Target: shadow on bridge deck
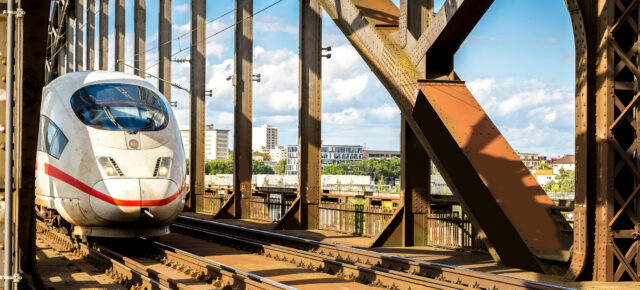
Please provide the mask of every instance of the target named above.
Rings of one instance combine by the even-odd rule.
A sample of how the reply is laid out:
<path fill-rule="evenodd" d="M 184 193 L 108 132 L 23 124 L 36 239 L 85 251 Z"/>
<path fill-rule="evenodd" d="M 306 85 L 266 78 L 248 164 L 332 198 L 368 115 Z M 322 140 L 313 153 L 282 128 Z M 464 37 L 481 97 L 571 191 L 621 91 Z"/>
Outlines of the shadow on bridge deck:
<path fill-rule="evenodd" d="M 463 251 L 430 247 L 407 247 L 403 248 L 369 248 L 374 251 L 412 258 L 418 260 L 426 261 L 454 266 L 500 275 L 580 289 L 640 289 L 640 284 L 632 282 L 615 283 L 597 282 L 576 282 L 566 280 L 559 276 L 548 275 L 504 266 L 494 262 L 490 255 L 478 252 Z M 215 221 L 239 226 L 275 232 L 323 242 L 353 247 L 364 248 L 371 244 L 373 238 L 357 236 L 322 230 L 274 230 L 275 223 L 253 220 L 229 219 L 219 219 Z M 182 213 L 186 216 L 205 219 L 212 219 L 212 216 L 198 213 Z"/>

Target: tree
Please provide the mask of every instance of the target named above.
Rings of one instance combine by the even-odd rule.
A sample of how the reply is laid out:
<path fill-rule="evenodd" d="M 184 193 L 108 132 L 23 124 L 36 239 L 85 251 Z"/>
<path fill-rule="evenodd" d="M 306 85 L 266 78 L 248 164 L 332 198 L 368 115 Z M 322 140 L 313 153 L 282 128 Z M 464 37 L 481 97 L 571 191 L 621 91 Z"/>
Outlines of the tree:
<path fill-rule="evenodd" d="M 233 172 L 233 164 L 232 160 L 226 159 L 218 159 L 214 160 L 206 161 L 205 166 L 205 171 L 207 175 L 224 174 L 232 174 Z"/>
<path fill-rule="evenodd" d="M 274 166 L 273 170 L 274 169 L 275 174 L 285 174 L 286 170 L 286 165 L 287 161 L 286 159 L 282 159 Z"/>
<path fill-rule="evenodd" d="M 274 174 L 274 169 L 269 166 L 265 164 L 263 160 L 259 160 L 253 159 L 252 162 L 252 174 Z"/>
<path fill-rule="evenodd" d="M 575 192 L 575 171 L 569 170 L 560 169 L 559 173 L 555 176 L 554 180 L 550 181 L 546 184 L 545 184 L 544 188 L 546 192 L 562 193 L 571 192 Z"/>
<path fill-rule="evenodd" d="M 262 152 L 254 151 L 253 153 L 252 151 L 252 156 L 260 156 L 262 157 L 264 161 L 270 161 L 271 159 L 270 155 L 266 153 Z"/>
<path fill-rule="evenodd" d="M 541 162 L 539 166 L 539 169 L 544 170 L 548 169 L 552 169 L 552 168 L 549 164 L 545 162 Z"/>
<path fill-rule="evenodd" d="M 186 161 L 186 174 L 189 175 L 190 166 L 189 165 L 189 159 L 184 160 Z"/>

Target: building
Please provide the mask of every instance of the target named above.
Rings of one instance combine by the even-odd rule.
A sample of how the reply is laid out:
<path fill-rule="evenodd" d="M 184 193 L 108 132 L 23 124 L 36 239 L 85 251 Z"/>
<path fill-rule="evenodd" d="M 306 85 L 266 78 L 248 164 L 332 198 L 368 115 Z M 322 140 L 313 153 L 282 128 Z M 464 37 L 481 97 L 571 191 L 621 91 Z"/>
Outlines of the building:
<path fill-rule="evenodd" d="M 558 159 L 554 159 L 551 165 L 553 169 L 554 174 L 558 174 L 560 170 L 560 169 L 569 170 L 575 170 L 575 155 L 571 154 L 565 154 L 565 155 Z"/>
<path fill-rule="evenodd" d="M 353 161 L 359 161 L 363 160 L 363 147 L 359 145 L 322 145 L 321 150 L 321 167 L 323 168 L 327 165 Z M 287 148 L 287 155 L 286 174 L 292 174 L 294 175 L 298 173 L 298 146 L 294 145 L 289 145 Z"/>
<path fill-rule="evenodd" d="M 555 175 L 552 169 L 537 169 L 534 175 L 536 178 L 540 186 L 544 186 L 549 182 L 555 179 Z"/>
<path fill-rule="evenodd" d="M 275 148 L 271 149 L 269 149 L 268 153 L 271 161 L 278 162 L 283 159 L 286 159 L 287 157 L 287 151 L 284 147 L 280 146 L 276 146 Z"/>
<path fill-rule="evenodd" d="M 363 158 L 364 160 L 371 159 L 378 159 L 382 158 L 391 159 L 392 157 L 396 157 L 400 158 L 401 154 L 400 151 L 390 151 L 376 150 L 372 150 L 364 149 L 363 152 Z"/>
<path fill-rule="evenodd" d="M 252 151 L 259 151 L 263 147 L 267 149 L 273 149 L 278 146 L 278 129 L 266 124 L 259 127 L 252 127 Z"/>
<path fill-rule="evenodd" d="M 281 146 L 276 146 L 276 147 L 272 149 L 268 149 L 264 147 L 262 147 L 258 150 L 256 152 L 260 153 L 262 156 L 267 157 L 268 161 L 272 161 L 277 162 L 283 159 L 287 159 L 287 152 L 285 148 Z M 254 154 L 254 158 L 256 157 Z"/>
<path fill-rule="evenodd" d="M 526 167 L 530 170 L 534 170 L 539 168 L 540 164 L 541 163 L 540 158 L 537 153 L 521 153 L 517 152 L 518 156 Z"/>
<path fill-rule="evenodd" d="M 229 130 L 214 129 L 214 125 L 210 124 L 205 126 L 205 160 L 224 159 L 229 159 Z M 185 152 L 188 160 L 190 154 L 190 147 L 189 136 L 190 132 L 189 127 L 181 127 L 180 130 Z"/>

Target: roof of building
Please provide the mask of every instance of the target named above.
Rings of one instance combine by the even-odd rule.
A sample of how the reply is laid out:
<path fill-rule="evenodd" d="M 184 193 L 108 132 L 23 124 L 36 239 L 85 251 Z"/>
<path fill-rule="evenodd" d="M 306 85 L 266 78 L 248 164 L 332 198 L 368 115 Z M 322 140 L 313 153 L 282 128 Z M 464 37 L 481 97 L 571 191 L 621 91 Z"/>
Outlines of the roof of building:
<path fill-rule="evenodd" d="M 540 169 L 536 170 L 535 174 L 536 176 L 541 175 L 553 175 L 553 170 L 551 169 Z"/>
<path fill-rule="evenodd" d="M 555 164 L 575 164 L 575 155 L 571 154 L 565 154 L 564 156 L 558 159 L 553 162 Z"/>

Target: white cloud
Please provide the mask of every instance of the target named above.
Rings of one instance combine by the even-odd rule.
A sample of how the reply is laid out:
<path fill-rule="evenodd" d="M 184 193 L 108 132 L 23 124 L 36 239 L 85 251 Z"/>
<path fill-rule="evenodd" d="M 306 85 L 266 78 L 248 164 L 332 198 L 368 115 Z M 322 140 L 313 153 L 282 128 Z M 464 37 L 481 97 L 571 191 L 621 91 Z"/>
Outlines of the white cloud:
<path fill-rule="evenodd" d="M 555 155 L 574 152 L 574 130 L 575 116 L 574 91 L 572 87 L 559 87 L 552 82 L 544 79 L 517 80 L 509 78 L 499 82 L 490 78 L 473 80 L 467 83 L 470 90 L 477 99 L 492 120 L 516 150 L 531 152 L 538 152 Z"/>
<path fill-rule="evenodd" d="M 383 119 L 391 119 L 396 118 L 400 116 L 400 111 L 396 105 L 394 104 L 390 104 L 386 103 L 381 106 L 370 109 L 369 108 L 369 113 L 372 118 Z"/>
<path fill-rule="evenodd" d="M 351 126 L 355 124 L 358 124 L 362 122 L 361 114 L 359 110 L 352 108 L 348 108 L 340 112 L 332 113 L 326 113 L 322 114 L 322 118 L 324 122 L 331 124 L 336 124 L 346 126 Z"/>
<path fill-rule="evenodd" d="M 299 29 L 297 25 L 290 24 L 284 23 L 284 19 L 282 18 L 269 15 L 263 15 L 255 18 L 254 27 L 255 30 L 265 32 L 271 32 L 293 34 L 299 34 Z"/>
<path fill-rule="evenodd" d="M 189 4 L 187 3 L 185 3 L 181 5 L 177 5 L 173 7 L 173 9 L 175 12 L 182 13 L 187 13 L 189 10 Z"/>

